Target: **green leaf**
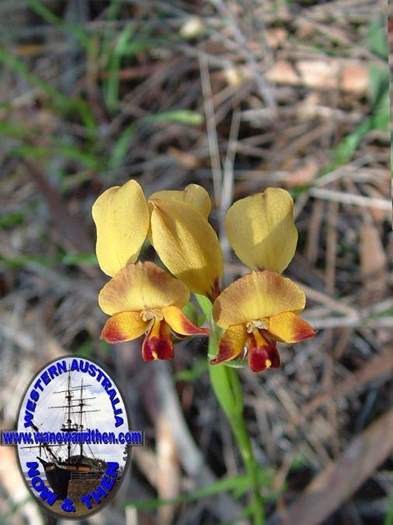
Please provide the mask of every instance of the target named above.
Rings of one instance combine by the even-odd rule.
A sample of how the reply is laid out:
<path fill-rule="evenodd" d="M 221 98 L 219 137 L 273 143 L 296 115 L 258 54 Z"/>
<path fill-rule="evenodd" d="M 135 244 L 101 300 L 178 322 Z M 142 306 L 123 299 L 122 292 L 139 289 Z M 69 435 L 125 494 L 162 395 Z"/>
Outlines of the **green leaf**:
<path fill-rule="evenodd" d="M 393 525 L 393 495 L 391 495 L 389 499 L 387 512 L 386 513 L 384 521 L 384 525 Z"/>
<path fill-rule="evenodd" d="M 387 60 L 389 55 L 387 35 L 387 21 L 385 15 L 381 15 L 376 18 L 370 22 L 368 30 L 368 46 L 371 52 L 382 58 Z"/>
<path fill-rule="evenodd" d="M 202 114 L 198 112 L 189 110 L 169 110 L 171 111 L 162 112 L 155 115 L 151 115 L 143 119 L 143 123 L 158 124 L 169 124 L 173 123 L 184 124 L 193 126 L 197 126 L 203 124 L 204 118 Z"/>
<path fill-rule="evenodd" d="M 97 258 L 95 254 L 91 253 L 85 253 L 79 252 L 81 253 L 69 253 L 65 254 L 61 262 L 66 265 L 78 265 L 82 264 L 90 266 L 98 266 Z"/>
<path fill-rule="evenodd" d="M 65 22 L 51 11 L 39 0 L 28 0 L 29 7 L 39 15 L 46 21 L 50 24 L 55 26 L 62 30 L 67 34 L 72 34 L 79 42 L 84 48 L 88 49 L 90 42 L 88 35 L 82 26 L 70 23 Z"/>
<path fill-rule="evenodd" d="M 83 343 L 79 345 L 78 350 L 74 353 L 78 356 L 83 358 L 87 358 L 87 359 L 93 355 L 93 345 L 91 339 L 89 339 Z"/>
<path fill-rule="evenodd" d="M 374 107 L 378 102 L 378 101 L 384 94 L 388 89 L 389 83 L 389 70 L 387 64 L 385 68 L 378 64 L 371 64 L 369 71 L 369 97 L 371 106 Z"/>
<path fill-rule="evenodd" d="M 0 134 L 16 140 L 24 140 L 30 138 L 39 131 L 36 129 L 29 128 L 22 124 L 8 121 L 0 122 Z"/>
<path fill-rule="evenodd" d="M 120 167 L 125 157 L 126 156 L 135 134 L 136 128 L 134 123 L 126 128 L 121 134 L 115 143 L 113 149 L 111 157 L 108 164 L 109 169 L 115 169 Z"/>
<path fill-rule="evenodd" d="M 6 257 L 0 255 L 0 263 L 3 263 L 6 267 L 14 269 L 20 269 L 25 267 L 31 264 L 34 265 L 50 268 L 55 266 L 59 262 L 57 257 L 36 256 L 32 256 L 20 255 L 13 257 Z"/>
<path fill-rule="evenodd" d="M 0 48 L 0 63 L 4 64 L 11 69 L 14 73 L 18 74 L 29 83 L 43 92 L 48 97 L 49 103 L 62 113 L 78 113 L 91 134 L 94 134 L 96 127 L 95 119 L 88 104 L 83 99 L 68 97 L 64 95 L 55 87 L 38 76 L 32 73 L 24 62 L 10 53 L 4 48 Z"/>
<path fill-rule="evenodd" d="M 11 212 L 4 214 L 0 217 L 0 228 L 5 229 L 11 228 L 18 225 L 23 224 L 23 223 L 25 219 L 25 214 L 21 212 L 17 211 L 13 212 Z"/>
<path fill-rule="evenodd" d="M 249 477 L 243 474 L 226 478 L 216 481 L 209 485 L 172 499 L 160 499 L 158 498 L 142 500 L 131 500 L 124 503 L 125 507 L 130 506 L 143 510 L 153 510 L 166 505 L 173 505 L 191 502 L 216 495 L 225 492 L 234 492 L 238 498 L 245 493 L 250 488 L 251 484 Z M 271 476 L 264 471 L 259 470 L 259 481 L 261 486 L 268 486 L 271 482 Z"/>
<path fill-rule="evenodd" d="M 82 151 L 77 148 L 70 145 L 58 145 L 54 144 L 46 147 L 42 146 L 19 145 L 10 149 L 9 153 L 16 156 L 39 159 L 51 158 L 57 155 L 71 160 L 77 161 L 90 170 L 98 170 L 100 166 L 100 159 L 98 159 L 92 154 Z"/>
<path fill-rule="evenodd" d="M 183 312 L 186 316 L 188 318 L 195 324 L 200 327 L 204 322 L 208 321 L 207 320 L 204 314 L 199 311 L 199 309 L 197 309 L 196 305 L 189 301 L 183 308 Z"/>
<path fill-rule="evenodd" d="M 121 134 L 114 145 L 111 157 L 108 164 L 109 169 L 115 169 L 121 166 L 126 156 L 135 135 L 138 126 L 145 124 L 161 124 L 178 123 L 191 125 L 195 125 L 199 124 L 203 121 L 203 117 L 197 112 L 185 110 L 173 110 L 154 115 L 150 115 L 141 119 L 127 127 Z"/>
<path fill-rule="evenodd" d="M 379 101 L 371 118 L 371 129 L 376 129 L 384 131 L 388 131 L 390 122 L 390 106 L 389 93 L 387 89 L 381 97 Z"/>
<path fill-rule="evenodd" d="M 134 25 L 128 24 L 119 35 L 109 59 L 109 76 L 106 83 L 105 96 L 106 103 L 108 108 L 113 111 L 118 107 L 119 99 L 119 73 L 122 59 L 129 51 L 127 46 L 134 33 Z"/>
<path fill-rule="evenodd" d="M 204 314 L 206 319 L 210 320 L 211 316 L 212 308 L 212 304 L 210 300 L 205 296 L 200 294 L 194 294 L 196 299 Z"/>

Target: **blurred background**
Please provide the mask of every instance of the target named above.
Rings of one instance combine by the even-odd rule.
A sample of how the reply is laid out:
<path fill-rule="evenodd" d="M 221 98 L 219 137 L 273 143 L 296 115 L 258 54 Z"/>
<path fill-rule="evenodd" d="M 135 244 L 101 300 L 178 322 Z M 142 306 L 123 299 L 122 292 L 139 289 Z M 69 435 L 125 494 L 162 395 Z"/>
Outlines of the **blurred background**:
<path fill-rule="evenodd" d="M 132 467 L 111 505 L 83 523 L 142 525 L 246 523 L 247 485 L 229 425 L 219 409 L 209 383 L 206 358 L 207 343 L 199 338 L 176 344 L 176 361 L 145 364 L 140 357 L 140 341 L 110 347 L 98 339 L 105 317 L 97 305 L 97 292 L 106 280 L 97 267 L 94 251 L 95 234 L 90 212 L 92 203 L 104 189 L 136 177 L 147 195 L 160 189 L 181 189 L 193 181 L 206 187 L 215 203 L 211 221 L 220 233 L 224 214 L 231 201 L 273 185 L 287 188 L 294 198 L 299 240 L 298 251 L 286 274 L 302 285 L 309 300 L 305 316 L 319 332 L 310 342 L 281 349 L 282 369 L 256 375 L 245 369 L 240 372 L 245 394 L 247 423 L 260 467 L 268 524 L 391 525 L 393 521 L 393 378 L 392 219 L 389 162 L 389 78 L 385 2 L 362 0 L 199 0 L 0 0 L 0 314 L 0 426 L 14 429 L 20 400 L 33 375 L 50 360 L 66 353 L 95 358 L 108 367 L 127 399 L 133 428 L 145 430 L 146 446 L 133 449 Z M 28 493 L 18 469 L 13 448 L 0 447 L 0 523 L 5 525 L 63 523 L 44 515 Z M 224 241 L 226 284 L 246 272 Z M 147 246 L 143 257 L 153 255 Z"/>

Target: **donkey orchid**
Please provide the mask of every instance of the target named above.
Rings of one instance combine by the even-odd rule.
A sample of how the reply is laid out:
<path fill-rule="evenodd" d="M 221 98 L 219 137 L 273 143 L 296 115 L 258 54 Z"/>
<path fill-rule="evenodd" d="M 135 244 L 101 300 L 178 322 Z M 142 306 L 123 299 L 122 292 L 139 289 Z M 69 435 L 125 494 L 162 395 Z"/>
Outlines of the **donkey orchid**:
<path fill-rule="evenodd" d="M 118 272 L 102 289 L 99 295 L 99 305 L 104 312 L 111 316 L 107 321 L 102 331 L 101 337 L 109 343 L 115 343 L 133 340 L 146 333 L 142 347 L 142 355 L 144 360 L 169 359 L 173 358 L 173 342 L 171 336 L 171 331 L 180 335 L 207 335 L 207 329 L 195 326 L 183 313 L 182 309 L 189 299 L 189 292 L 186 285 L 151 262 L 139 262 L 135 264 L 130 263 Z"/>
<path fill-rule="evenodd" d="M 257 272 L 253 271 L 228 286 L 217 298 L 213 307 L 213 317 L 216 322 L 224 331 L 219 343 L 219 350 L 217 356 L 211 360 L 211 364 L 223 363 L 247 355 L 249 367 L 256 373 L 271 367 L 276 368 L 281 364 L 276 342 L 295 343 L 311 337 L 315 334 L 309 323 L 299 317 L 297 313 L 305 308 L 305 296 L 303 291 L 289 279 L 270 271 Z"/>
<path fill-rule="evenodd" d="M 94 203 L 92 211 L 97 231 L 96 253 L 100 267 L 108 276 L 114 276 L 128 264 L 137 260 L 144 241 L 149 238 L 161 260 L 171 273 L 184 282 L 191 291 L 207 295 L 213 297 L 217 295 L 218 281 L 223 272 L 223 259 L 217 235 L 207 220 L 211 208 L 210 198 L 206 190 L 195 184 L 191 184 L 183 191 L 166 191 L 156 192 L 146 201 L 142 188 L 134 179 L 121 186 L 117 186 L 107 189 Z"/>
<path fill-rule="evenodd" d="M 183 314 L 182 308 L 189 300 L 189 290 L 215 299 L 212 318 L 223 331 L 216 356 L 211 361 L 212 365 L 247 357 L 250 368 L 254 371 L 260 371 L 281 364 L 276 342 L 295 343 L 311 337 L 315 334 L 311 326 L 298 315 L 305 307 L 305 293 L 291 280 L 280 275 L 294 256 L 298 236 L 293 217 L 293 200 L 287 191 L 270 187 L 264 192 L 238 200 L 229 209 L 225 218 L 225 228 L 228 239 L 239 259 L 252 270 L 219 293 L 218 283 L 223 271 L 223 259 L 217 236 L 207 219 L 212 205 L 206 189 L 192 183 L 182 191 L 158 191 L 146 199 L 141 187 L 134 179 L 121 186 L 109 188 L 95 201 L 92 211 L 97 230 L 97 257 L 101 269 L 112 278 L 101 291 L 99 301 L 102 310 L 111 316 L 104 326 L 102 337 L 110 343 L 132 340 L 146 333 L 142 353 L 145 360 L 173 358 L 173 344 L 170 331 L 182 335 L 207 334 L 207 330 L 196 326 Z M 164 265 L 173 275 L 148 262 L 135 264 L 145 239 L 149 239 Z"/>
<path fill-rule="evenodd" d="M 228 211 L 225 220 L 226 234 L 238 257 L 250 268 L 264 271 L 254 271 L 237 280 L 229 286 L 216 298 L 213 308 L 213 319 L 224 331 L 219 343 L 219 349 L 215 358 L 211 360 L 211 364 L 218 364 L 247 356 L 249 366 L 255 373 L 271 367 L 276 368 L 281 364 L 276 342 L 295 343 L 316 335 L 311 326 L 296 314 L 305 308 L 305 294 L 295 283 L 279 274 L 287 267 L 295 252 L 298 234 L 293 219 L 293 201 L 287 191 L 276 188 L 268 188 L 265 192 L 241 199 L 233 204 Z"/>

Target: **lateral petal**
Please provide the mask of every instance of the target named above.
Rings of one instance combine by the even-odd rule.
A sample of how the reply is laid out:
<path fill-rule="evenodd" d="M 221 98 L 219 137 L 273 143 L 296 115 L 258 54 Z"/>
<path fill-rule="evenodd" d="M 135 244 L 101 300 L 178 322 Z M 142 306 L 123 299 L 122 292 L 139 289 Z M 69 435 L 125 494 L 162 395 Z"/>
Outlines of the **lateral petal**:
<path fill-rule="evenodd" d="M 103 272 L 110 276 L 114 275 L 120 270 L 125 267 L 128 262 L 134 262 L 137 258 L 143 243 L 146 238 L 149 227 L 149 213 L 148 206 L 141 187 L 135 180 L 131 180 L 121 187 L 117 186 L 110 188 L 98 197 L 92 208 L 92 214 L 97 230 L 96 252 L 99 265 Z"/>
<path fill-rule="evenodd" d="M 247 335 L 246 328 L 242 325 L 234 325 L 226 329 L 219 341 L 219 349 L 216 357 L 209 361 L 211 365 L 220 364 L 235 359 L 242 353 L 246 343 Z"/>
<path fill-rule="evenodd" d="M 292 312 L 286 312 L 273 316 L 268 319 L 268 332 L 280 341 L 288 343 L 294 343 L 313 337 L 316 333 L 310 324 L 299 316 Z"/>
<path fill-rule="evenodd" d="M 142 348 L 142 356 L 145 361 L 150 361 L 160 359 L 172 359 L 174 356 L 174 352 L 173 343 L 170 334 L 170 329 L 168 325 L 165 321 L 159 321 L 157 320 L 153 322 L 151 330 L 145 337 Z"/>
<path fill-rule="evenodd" d="M 166 201 L 161 199 L 153 199 L 148 202 L 152 205 L 151 226 L 153 245 L 160 258 L 169 271 L 186 284 L 191 291 L 206 295 L 212 295 L 219 279 L 223 272 L 223 259 L 217 235 L 206 219 L 190 205 L 183 202 Z"/>
<path fill-rule="evenodd" d="M 190 184 L 183 190 L 165 190 L 153 193 L 149 198 L 153 200 L 157 199 L 164 200 L 173 200 L 177 202 L 183 202 L 192 206 L 198 211 L 207 219 L 211 210 L 211 200 L 209 194 L 202 186 L 195 184 Z"/>
<path fill-rule="evenodd" d="M 286 311 L 300 311 L 304 309 L 305 303 L 305 295 L 301 288 L 288 278 L 284 278 L 280 274 L 268 271 L 258 272 L 254 271 L 236 280 L 221 293 L 214 302 L 213 311 L 213 318 L 222 329 L 237 324 L 244 324 L 253 320 L 261 320 Z"/>
<path fill-rule="evenodd" d="M 162 313 L 166 322 L 174 332 L 178 334 L 187 336 L 198 335 L 208 335 L 209 333 L 208 329 L 196 326 L 188 319 L 180 308 L 176 306 L 169 306 L 162 309 Z"/>
<path fill-rule="evenodd" d="M 107 320 L 101 333 L 101 338 L 112 344 L 133 340 L 141 336 L 145 332 L 149 324 L 141 319 L 140 312 L 123 312 L 115 314 Z"/>
<path fill-rule="evenodd" d="M 139 262 L 135 264 L 129 264 L 119 272 L 101 289 L 98 300 L 100 308 L 109 315 L 125 311 L 138 311 L 161 308 L 171 305 L 182 307 L 188 302 L 189 292 L 186 286 L 167 272 L 151 262 Z"/>
<path fill-rule="evenodd" d="M 267 188 L 264 192 L 240 199 L 229 208 L 225 220 L 225 226 L 228 239 L 236 254 L 243 263 L 251 269 L 269 270 L 278 272 L 282 272 L 288 265 L 295 253 L 298 235 L 293 216 L 293 200 L 288 192 L 279 188 Z"/>

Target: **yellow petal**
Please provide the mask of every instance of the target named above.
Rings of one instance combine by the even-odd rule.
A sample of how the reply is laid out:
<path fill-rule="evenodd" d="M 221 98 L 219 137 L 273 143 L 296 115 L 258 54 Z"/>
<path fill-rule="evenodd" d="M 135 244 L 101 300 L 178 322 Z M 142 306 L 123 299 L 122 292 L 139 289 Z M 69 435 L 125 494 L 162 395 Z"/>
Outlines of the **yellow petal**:
<path fill-rule="evenodd" d="M 149 228 L 149 212 L 147 203 L 140 185 L 136 181 L 132 180 L 121 186 L 117 186 L 110 188 L 100 195 L 93 205 L 92 212 L 97 231 L 96 253 L 99 264 L 103 272 L 110 276 L 114 275 L 120 270 L 125 267 L 128 262 L 134 262 L 137 258 Z"/>
<path fill-rule="evenodd" d="M 305 294 L 295 283 L 275 272 L 265 271 L 261 272 L 252 272 L 237 280 L 225 289 L 215 300 L 213 308 L 213 316 L 218 325 L 224 328 L 236 324 L 243 324 L 255 320 L 261 320 L 286 311 L 300 311 L 304 309 L 305 303 Z"/>
<path fill-rule="evenodd" d="M 149 200 L 161 199 L 162 200 L 171 200 L 183 202 L 192 206 L 198 211 L 207 219 L 211 210 L 211 200 L 209 194 L 202 186 L 195 184 L 189 184 L 183 191 L 173 190 L 166 190 L 157 192 L 151 195 Z"/>
<path fill-rule="evenodd" d="M 245 325 L 235 325 L 226 329 L 219 341 L 219 349 L 216 357 L 210 361 L 210 364 L 218 364 L 232 360 L 238 357 L 243 351 L 247 336 Z"/>
<path fill-rule="evenodd" d="M 178 334 L 183 335 L 208 335 L 208 329 L 199 327 L 195 325 L 188 319 L 180 308 L 175 306 L 170 306 L 162 309 L 162 313 L 165 320 L 173 331 Z"/>
<path fill-rule="evenodd" d="M 294 343 L 313 337 L 316 333 L 308 322 L 292 312 L 286 312 L 273 316 L 268 319 L 268 329 L 269 333 L 279 340 L 288 343 Z"/>
<path fill-rule="evenodd" d="M 287 191 L 277 188 L 268 188 L 264 192 L 238 200 L 229 208 L 225 220 L 225 226 L 228 239 L 236 254 L 243 263 L 251 269 L 269 270 L 281 272 L 287 267 L 294 255 L 298 236 L 293 217 L 293 200 Z"/>
<path fill-rule="evenodd" d="M 148 201 L 152 204 L 151 227 L 153 245 L 160 258 L 169 271 L 184 282 L 194 292 L 211 296 L 223 271 L 223 259 L 217 235 L 206 219 L 190 205 L 185 203 L 165 201 L 161 199 Z"/>
<path fill-rule="evenodd" d="M 101 338 L 112 344 L 132 340 L 141 336 L 146 330 L 148 326 L 147 322 L 142 320 L 140 312 L 122 312 L 114 315 L 107 320 L 101 333 Z"/>
<path fill-rule="evenodd" d="M 189 296 L 189 292 L 184 284 L 153 263 L 149 262 L 139 262 L 135 264 L 129 264 L 124 268 L 101 289 L 98 300 L 101 309 L 108 315 L 126 311 L 134 311 L 153 310 L 172 305 L 182 307 L 188 302 Z"/>

